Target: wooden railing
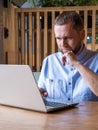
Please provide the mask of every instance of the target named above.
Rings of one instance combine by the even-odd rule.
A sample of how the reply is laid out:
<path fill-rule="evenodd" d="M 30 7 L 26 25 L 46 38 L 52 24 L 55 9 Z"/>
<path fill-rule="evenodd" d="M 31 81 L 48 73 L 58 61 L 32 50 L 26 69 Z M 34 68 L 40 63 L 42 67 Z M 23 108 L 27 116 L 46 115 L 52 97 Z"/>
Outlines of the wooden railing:
<path fill-rule="evenodd" d="M 5 39 L 5 59 L 6 63 L 11 64 L 15 63 L 16 64 L 29 64 L 33 71 L 40 71 L 42 64 L 43 59 L 48 55 L 57 51 L 58 51 L 55 39 L 54 32 L 53 27 L 54 29 L 54 21 L 56 16 L 63 11 L 76 11 L 83 17 L 84 21 L 85 34 L 85 38 L 84 42 L 88 49 L 97 50 L 98 48 L 97 40 L 98 36 L 97 37 L 98 29 L 98 6 L 86 6 L 80 7 L 82 6 L 76 7 L 61 7 L 37 8 L 25 8 L 27 9 L 21 8 L 16 8 L 12 6 L 11 7 L 9 10 L 5 10 L 4 16 L 8 17 L 6 22 L 5 20 L 4 22 L 4 26 L 9 29 L 9 37 Z M 89 38 L 88 41 L 90 43 L 87 43 L 87 38 Z M 9 11 L 10 13 L 9 15 L 8 13 Z"/>

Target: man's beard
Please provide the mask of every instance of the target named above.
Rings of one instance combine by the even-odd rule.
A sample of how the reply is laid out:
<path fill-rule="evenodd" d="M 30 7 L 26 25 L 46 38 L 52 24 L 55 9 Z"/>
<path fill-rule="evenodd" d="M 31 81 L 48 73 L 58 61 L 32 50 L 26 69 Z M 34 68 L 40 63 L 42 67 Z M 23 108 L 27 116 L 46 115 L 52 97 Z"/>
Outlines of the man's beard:
<path fill-rule="evenodd" d="M 76 47 L 73 51 L 74 54 L 76 55 L 79 51 L 81 48 L 82 44 L 78 44 L 80 45 Z"/>
<path fill-rule="evenodd" d="M 78 53 L 82 46 L 82 43 L 79 43 L 79 47 L 78 45 L 74 50 L 71 51 L 76 55 Z M 62 52 L 63 55 L 64 53 L 63 49 L 58 48 L 58 51 Z"/>

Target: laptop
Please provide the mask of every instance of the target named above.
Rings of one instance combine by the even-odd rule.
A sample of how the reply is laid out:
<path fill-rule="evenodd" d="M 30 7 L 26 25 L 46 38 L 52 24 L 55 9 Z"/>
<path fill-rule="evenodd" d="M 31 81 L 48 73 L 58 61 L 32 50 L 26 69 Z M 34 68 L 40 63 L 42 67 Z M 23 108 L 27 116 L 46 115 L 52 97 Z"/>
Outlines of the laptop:
<path fill-rule="evenodd" d="M 29 66 L 30 65 L 11 65 L 1 64 L 0 67 L 0 104 L 14 107 L 26 109 L 31 110 L 42 112 L 49 112 L 62 109 L 70 108 L 76 106 L 78 103 L 59 103 L 57 105 L 53 106 L 46 105 L 47 101 L 44 99 L 40 93 L 38 86 L 33 73 L 32 72 Z M 54 102 L 53 104 L 55 104 Z"/>

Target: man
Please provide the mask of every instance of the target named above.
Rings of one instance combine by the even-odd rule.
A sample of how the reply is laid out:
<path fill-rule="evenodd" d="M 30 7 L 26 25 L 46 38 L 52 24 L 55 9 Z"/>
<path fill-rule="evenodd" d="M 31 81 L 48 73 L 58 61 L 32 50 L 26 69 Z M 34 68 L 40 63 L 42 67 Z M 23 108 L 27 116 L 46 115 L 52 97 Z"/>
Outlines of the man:
<path fill-rule="evenodd" d="M 57 99 L 66 100 L 66 99 L 70 101 L 71 99 L 75 101 L 98 101 L 98 52 L 94 52 L 87 49 L 84 44 L 83 41 L 85 37 L 85 32 L 83 23 L 81 17 L 75 12 L 63 12 L 56 18 L 55 22 L 54 29 L 56 40 L 59 50 L 59 52 L 52 54 L 44 59 L 42 68 L 38 84 L 39 88 L 40 86 L 40 91 L 42 95 L 48 97 L 52 99 Z"/>

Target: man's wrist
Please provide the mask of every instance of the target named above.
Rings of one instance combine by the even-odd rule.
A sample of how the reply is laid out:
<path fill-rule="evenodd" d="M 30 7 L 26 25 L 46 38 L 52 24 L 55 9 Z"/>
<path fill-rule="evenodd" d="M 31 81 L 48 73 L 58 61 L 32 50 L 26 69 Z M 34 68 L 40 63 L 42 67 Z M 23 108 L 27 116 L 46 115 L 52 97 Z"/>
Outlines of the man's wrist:
<path fill-rule="evenodd" d="M 81 64 L 78 60 L 75 64 L 75 67 L 78 68 L 82 65 Z"/>

